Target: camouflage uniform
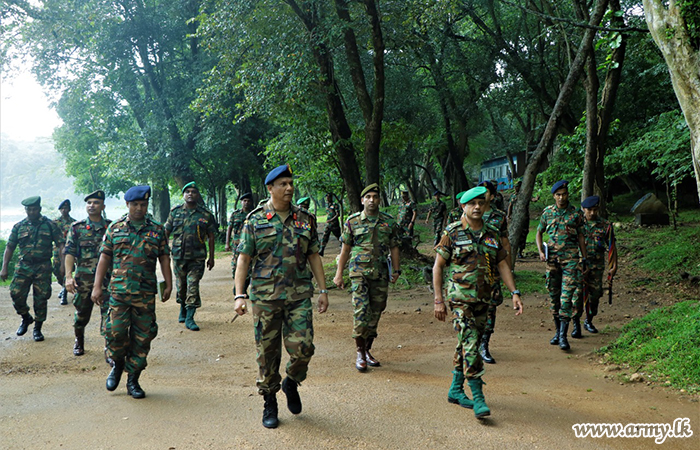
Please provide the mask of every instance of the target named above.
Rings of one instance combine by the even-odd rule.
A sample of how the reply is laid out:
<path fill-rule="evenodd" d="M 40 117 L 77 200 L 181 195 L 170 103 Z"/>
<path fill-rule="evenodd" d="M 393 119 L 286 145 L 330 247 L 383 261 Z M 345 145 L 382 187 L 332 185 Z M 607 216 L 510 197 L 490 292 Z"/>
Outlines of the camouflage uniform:
<path fill-rule="evenodd" d="M 218 226 L 212 213 L 207 209 L 199 205 L 192 209 L 187 209 L 184 203 L 171 209 L 170 214 L 164 227 L 172 238 L 172 256 L 177 292 L 177 303 L 190 308 L 198 308 L 202 305 L 199 290 L 199 283 L 204 273 L 209 233 L 216 233 Z"/>
<path fill-rule="evenodd" d="M 576 314 L 575 295 L 576 289 L 581 283 L 581 271 L 579 267 L 579 246 L 578 235 L 582 233 L 583 222 L 582 213 L 570 204 L 564 209 L 560 209 L 555 205 L 551 205 L 544 209 L 538 227 L 538 232 L 545 232 L 549 235 L 546 283 L 550 298 L 550 309 L 553 315 L 569 319 Z"/>
<path fill-rule="evenodd" d="M 232 227 L 231 245 L 232 249 L 232 259 L 231 263 L 232 275 L 235 281 L 235 276 L 238 254 L 238 245 L 242 228 L 248 214 L 242 208 L 232 212 L 229 221 Z"/>
<path fill-rule="evenodd" d="M 483 361 L 478 348 L 486 326 L 488 309 L 493 300 L 498 281 L 497 268 L 498 263 L 507 257 L 507 252 L 501 245 L 498 231 L 485 224 L 477 233 L 470 229 L 465 218 L 459 222 L 450 224 L 446 229 L 435 251 L 447 261 L 448 271 L 446 278 L 446 297 L 453 315 L 453 325 L 458 334 L 458 340 L 453 361 L 455 370 L 465 374 L 470 379 L 481 378 L 484 373 Z"/>
<path fill-rule="evenodd" d="M 282 340 L 290 358 L 286 370 L 288 377 L 299 384 L 306 379 L 309 363 L 315 349 L 313 342 L 313 320 L 311 297 L 313 293 L 312 274 L 307 263 L 308 256 L 318 252 L 319 246 L 315 218 L 307 211 L 291 204 L 289 214 L 283 223 L 270 202 L 253 210 L 249 215 L 243 227 L 238 251 L 251 257 L 252 272 L 250 294 L 252 308 L 259 374 L 257 381 L 258 392 L 263 395 L 276 393 L 280 388 L 281 377 L 279 373 Z"/>
<path fill-rule="evenodd" d="M 73 304 L 76 310 L 74 317 L 74 329 L 83 330 L 90 320 L 94 304 L 91 299 L 91 294 L 94 284 L 94 279 L 99 257 L 100 245 L 111 221 L 103 219 L 98 224 L 86 219 L 72 223 L 68 234 L 65 249 L 65 255 L 71 255 L 75 258 L 76 266 L 74 276 L 77 287 L 76 294 L 73 300 Z M 104 327 L 106 320 L 108 308 L 108 300 L 101 305 L 101 321 L 100 332 L 104 337 Z M 103 282 L 103 298 L 107 299 L 111 267 L 109 267 Z"/>
<path fill-rule="evenodd" d="M 326 226 L 322 238 L 321 244 L 321 248 L 325 248 L 330 238 L 331 232 L 339 240 L 341 235 L 340 220 L 340 209 L 339 205 L 331 201 L 327 206 L 327 219 Z"/>
<path fill-rule="evenodd" d="M 446 212 L 446 207 L 445 203 L 440 200 L 436 200 L 430 205 L 429 212 L 433 219 L 434 245 L 437 245 L 441 238 L 442 233 L 443 229 L 443 223 L 445 218 Z"/>
<path fill-rule="evenodd" d="M 463 213 L 463 209 L 460 204 L 458 206 L 454 208 L 449 212 L 447 221 L 447 225 L 460 221 L 460 219 Z"/>
<path fill-rule="evenodd" d="M 385 309 L 387 304 L 389 273 L 387 258 L 392 248 L 400 245 L 400 228 L 392 216 L 380 211 L 377 216 L 369 216 L 364 211 L 354 214 L 349 217 L 344 226 L 341 242 L 351 248 L 351 253 L 349 261 L 349 273 L 352 283 L 352 298 L 354 310 L 353 321 L 353 338 L 374 339 L 377 335 L 377 327 L 382 313 Z"/>
<path fill-rule="evenodd" d="M 146 216 L 142 224 L 133 224 L 127 215 L 112 223 L 106 232 L 100 252 L 111 257 L 112 275 L 109 287 L 110 294 L 108 315 L 105 323 L 106 355 L 114 361 L 121 361 L 125 359 L 125 370 L 131 374 L 138 373 L 146 367 L 148 354 L 152 340 L 156 337 L 158 329 L 155 311 L 155 295 L 157 291 L 156 262 L 160 256 L 170 254 L 163 227 Z"/>
<path fill-rule="evenodd" d="M 19 250 L 19 258 L 10 287 L 10 292 L 14 307 L 18 315 L 28 314 L 27 298 L 29 290 L 33 285 L 33 306 L 36 322 L 45 322 L 47 315 L 47 301 L 51 295 L 51 265 L 52 243 L 58 246 L 64 244 L 64 235 L 55 223 L 44 216 L 40 216 L 33 224 L 26 218 L 13 226 L 11 233 L 8 240 L 8 245 L 16 245 Z"/>
<path fill-rule="evenodd" d="M 57 246 L 53 246 L 52 265 L 52 271 L 58 282 L 62 286 L 64 286 L 65 278 L 60 272 L 61 264 L 61 257 L 59 249 Z M 63 234 L 64 241 L 65 240 L 73 222 L 76 220 L 69 216 L 68 220 L 64 220 L 62 216 L 52 222 L 56 224 Z"/>
<path fill-rule="evenodd" d="M 508 238 L 508 223 L 505 213 L 501 210 L 496 208 L 492 205 L 490 210 L 483 214 L 482 219 L 485 224 L 498 231 L 499 241 L 504 238 Z M 487 312 L 487 321 L 484 333 L 493 333 L 495 326 L 497 308 L 503 301 L 500 278 L 500 275 L 496 281 L 493 291 L 493 297 Z"/>
<path fill-rule="evenodd" d="M 598 312 L 599 301 L 603 294 L 603 287 L 602 282 L 605 270 L 607 252 L 609 244 L 614 237 L 611 224 L 605 219 L 599 217 L 593 221 L 584 220 L 583 232 L 586 240 L 587 259 L 589 271 L 584 282 L 585 284 L 584 288 L 577 290 L 577 304 L 578 306 L 575 317 L 577 320 L 581 317 L 584 311 L 592 317 L 596 316 Z M 584 296 L 587 292 L 587 301 L 584 306 Z"/>
<path fill-rule="evenodd" d="M 417 209 L 416 203 L 409 199 L 406 203 L 402 199 L 398 209 L 397 220 L 399 225 L 402 229 L 404 234 L 412 236 L 414 234 L 409 229 L 410 222 L 413 216 L 413 212 Z"/>

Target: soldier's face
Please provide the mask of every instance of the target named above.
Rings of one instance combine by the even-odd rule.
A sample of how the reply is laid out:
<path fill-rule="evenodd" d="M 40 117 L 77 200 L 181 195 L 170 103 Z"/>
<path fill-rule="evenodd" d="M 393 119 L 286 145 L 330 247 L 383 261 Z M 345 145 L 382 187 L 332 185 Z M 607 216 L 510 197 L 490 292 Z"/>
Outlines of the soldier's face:
<path fill-rule="evenodd" d="M 37 220 L 40 216 L 41 211 L 41 207 L 39 206 L 29 206 L 24 208 L 28 219 L 31 220 Z"/>
<path fill-rule="evenodd" d="M 402 192 L 402 198 L 404 201 L 408 201 L 409 199 L 409 193 L 407 192 Z"/>
<path fill-rule="evenodd" d="M 199 194 L 200 196 L 198 189 L 194 188 L 186 188 L 183 194 L 183 197 L 186 203 L 197 203 L 199 199 Z"/>
<path fill-rule="evenodd" d="M 369 192 L 363 196 L 361 201 L 364 207 L 364 211 L 372 215 L 376 213 L 379 207 L 380 199 L 379 194 L 373 191 Z"/>
<path fill-rule="evenodd" d="M 599 210 L 599 206 L 594 206 L 596 207 L 588 208 L 583 208 L 584 213 L 586 220 L 594 220 L 598 218 Z"/>
<path fill-rule="evenodd" d="M 147 213 L 149 204 L 148 200 L 138 200 L 136 201 L 126 202 L 127 207 L 129 212 L 129 218 L 136 221 L 140 221 L 144 219 Z"/>
<path fill-rule="evenodd" d="M 568 189 L 564 188 L 560 188 L 562 189 L 557 190 L 553 195 L 556 204 L 558 208 L 563 208 L 567 206 L 569 202 L 569 196 Z"/>
<path fill-rule="evenodd" d="M 247 211 L 251 209 L 252 204 L 252 200 L 248 198 L 246 198 L 242 200 L 242 208 Z"/>
<path fill-rule="evenodd" d="M 59 210 L 63 216 L 67 216 L 71 210 L 71 207 L 67 205 L 59 209 Z"/>
<path fill-rule="evenodd" d="M 291 202 L 293 198 L 294 190 L 293 179 L 290 177 L 282 177 L 277 179 L 271 184 L 267 186 L 269 194 L 273 200 L 278 201 Z"/>
<path fill-rule="evenodd" d="M 487 203 L 486 199 L 480 198 L 475 199 L 471 199 L 468 203 L 464 205 L 464 212 L 468 219 L 474 220 L 478 220 L 482 218 L 484 211 L 485 207 Z"/>
<path fill-rule="evenodd" d="M 105 209 L 105 205 L 103 200 L 91 198 L 86 202 L 86 211 L 90 217 L 101 215 L 103 210 Z"/>

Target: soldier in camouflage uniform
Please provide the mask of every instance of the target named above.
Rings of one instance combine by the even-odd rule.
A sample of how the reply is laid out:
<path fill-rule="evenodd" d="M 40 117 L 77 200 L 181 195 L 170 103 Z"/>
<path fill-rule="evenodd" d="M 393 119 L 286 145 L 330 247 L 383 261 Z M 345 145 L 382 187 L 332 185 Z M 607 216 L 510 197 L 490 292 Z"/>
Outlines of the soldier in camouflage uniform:
<path fill-rule="evenodd" d="M 213 215 L 208 209 L 201 205 L 201 198 L 197 184 L 193 181 L 184 185 L 182 190 L 185 203 L 172 208 L 164 226 L 167 240 L 172 236 L 172 255 L 177 292 L 176 298 L 180 306 L 179 322 L 184 323 L 187 329 L 197 332 L 200 328 L 194 320 L 195 310 L 202 305 L 199 290 L 199 284 L 204 272 L 208 244 L 208 257 L 206 264 L 209 271 L 214 267 L 215 236 L 218 226 Z"/>
<path fill-rule="evenodd" d="M 460 202 L 461 197 L 463 196 L 466 191 L 462 191 L 456 195 L 455 200 L 455 206 L 449 213 L 447 219 L 447 225 L 455 222 L 460 221 L 461 217 L 463 213 L 463 206 Z"/>
<path fill-rule="evenodd" d="M 325 199 L 327 206 L 327 219 L 326 226 L 323 233 L 319 255 L 322 256 L 330 238 L 331 232 L 339 240 L 341 235 L 340 218 L 340 206 L 333 201 L 333 193 L 326 193 Z"/>
<path fill-rule="evenodd" d="M 581 269 L 579 265 L 579 256 L 583 257 L 582 264 L 586 265 L 586 250 L 583 229 L 583 220 L 580 211 L 569 203 L 568 181 L 562 179 L 553 185 L 551 191 L 556 203 L 545 208 L 543 212 L 537 229 L 536 242 L 539 253 L 540 260 L 547 263 L 546 283 L 550 298 L 551 310 L 556 329 L 556 334 L 550 341 L 551 345 L 558 345 L 563 351 L 570 348 L 567 337 L 569 322 L 575 314 L 575 293 L 581 282 Z M 543 232 L 548 233 L 549 239 L 546 254 L 543 242 Z M 574 332 L 579 324 L 578 334 L 580 337 L 580 324 L 574 321 Z"/>
<path fill-rule="evenodd" d="M 593 324 L 593 318 L 597 315 L 600 298 L 603 294 L 603 286 L 602 281 L 605 274 L 606 260 L 609 252 L 609 259 L 608 276 L 610 280 L 615 276 L 617 269 L 617 253 L 613 228 L 610 222 L 599 216 L 599 206 L 600 198 L 596 196 L 590 196 L 581 203 L 584 214 L 584 220 L 583 233 L 585 238 L 588 260 L 588 272 L 584 274 L 583 289 L 579 289 L 578 309 L 574 319 L 579 321 L 585 309 L 586 317 L 584 324 L 584 328 L 591 333 L 599 333 Z"/>
<path fill-rule="evenodd" d="M 410 198 L 408 190 L 402 190 L 402 198 L 398 209 L 397 220 L 404 233 L 402 234 L 413 237 L 413 231 L 415 222 L 417 215 L 417 208 L 416 203 L 412 200 Z"/>
<path fill-rule="evenodd" d="M 486 325 L 488 308 L 492 301 L 498 273 L 511 291 L 516 316 L 522 313 L 523 305 L 507 262 L 507 253 L 500 242 L 498 231 L 483 223 L 482 216 L 486 201 L 486 188 L 480 186 L 466 192 L 460 201 L 465 205 L 464 214 L 460 221 L 449 225 L 436 249 L 436 258 L 433 270 L 433 281 L 435 297 L 434 315 L 439 321 L 446 321 L 446 309 L 443 297 L 443 273 L 447 269 L 446 297 L 453 315 L 453 325 L 458 334 L 458 341 L 454 357 L 453 381 L 448 394 L 448 401 L 474 410 L 475 416 L 480 419 L 491 414 L 485 402 L 482 388 L 484 368 L 478 347 Z M 463 388 L 465 373 L 473 396 L 473 401 L 466 396 Z"/>
<path fill-rule="evenodd" d="M 346 221 L 341 239 L 342 246 L 334 283 L 344 290 L 343 269 L 350 260 L 349 273 L 352 283 L 352 299 L 354 310 L 353 336 L 357 349 L 357 355 L 355 366 L 358 371 L 364 372 L 368 365 L 372 367 L 380 366 L 380 362 L 373 357 L 370 352 L 374 340 L 377 336 L 377 328 L 382 312 L 386 309 L 389 281 L 395 283 L 401 273 L 399 248 L 401 229 L 391 215 L 379 211 L 380 195 L 377 183 L 367 186 L 361 193 L 362 197 L 363 211 L 351 215 Z M 391 275 L 387 261 L 387 256 L 391 257 Z"/>
<path fill-rule="evenodd" d="M 59 250 L 57 246 L 54 245 L 52 263 L 52 271 L 58 282 L 62 288 L 58 296 L 61 305 L 68 305 L 67 298 L 66 288 L 64 284 L 64 274 L 61 268 L 65 266 L 64 256 Z M 66 199 L 60 203 L 58 209 L 62 216 L 55 220 L 54 222 L 62 232 L 65 240 L 72 224 L 76 220 L 70 216 L 71 207 L 71 203 L 69 199 Z"/>
<path fill-rule="evenodd" d="M 241 208 L 234 211 L 229 218 L 229 224 L 227 229 L 225 245 L 225 251 L 233 251 L 231 264 L 232 272 L 232 277 L 235 279 L 236 266 L 238 257 L 238 252 L 237 248 L 240 240 L 240 234 L 247 215 L 253 210 L 253 200 L 252 193 L 248 192 L 243 194 L 240 198 L 241 202 Z M 247 290 L 250 280 L 250 272 L 243 289 Z M 233 289 L 235 297 L 235 284 Z"/>
<path fill-rule="evenodd" d="M 104 280 L 111 266 L 112 275 L 109 287 L 109 310 L 105 325 L 106 355 L 111 362 L 112 369 L 106 380 L 106 390 L 113 391 L 118 387 L 123 371 L 127 370 L 127 393 L 136 399 L 145 398 L 145 393 L 139 383 L 140 374 L 145 369 L 152 340 L 156 337 L 158 329 L 155 311 L 155 296 L 158 289 L 155 264 L 159 261 L 164 281 L 161 297 L 163 303 L 170 298 L 172 287 L 172 276 L 170 265 L 169 249 L 165 231 L 161 225 L 146 216 L 151 190 L 149 186 L 135 186 L 126 191 L 124 198 L 129 213 L 112 223 L 107 230 L 102 244 L 91 297 L 93 302 L 101 306 L 104 301 L 103 292 Z"/>
<path fill-rule="evenodd" d="M 425 222 L 427 225 L 432 215 L 433 220 L 434 242 L 434 247 L 440 241 L 443 229 L 445 227 L 446 211 L 447 208 L 444 202 L 441 201 L 440 196 L 443 194 L 436 190 L 433 193 L 434 200 L 429 209 Z"/>
<path fill-rule="evenodd" d="M 10 235 L 5 249 L 0 277 L 4 282 L 8 277 L 8 266 L 17 247 L 19 247 L 19 260 L 14 272 L 10 288 L 10 293 L 15 310 L 23 319 L 16 333 L 20 336 L 25 334 L 30 324 L 36 320 L 33 333 L 34 341 L 43 341 L 42 326 L 47 316 L 47 301 L 51 294 L 51 264 L 52 244 L 56 245 L 60 254 L 64 246 L 64 236 L 55 223 L 41 214 L 41 198 L 37 196 L 28 198 L 22 201 L 27 218 L 14 225 Z M 33 305 L 35 317 L 30 316 L 27 300 L 30 287 L 33 287 Z M 64 271 L 62 265 L 59 270 Z"/>
<path fill-rule="evenodd" d="M 94 304 L 91 299 L 91 295 L 94 283 L 95 273 L 99 258 L 99 250 L 108 226 L 112 221 L 103 218 L 105 194 L 101 189 L 85 196 L 87 218 L 73 223 L 68 233 L 65 249 L 66 276 L 65 285 L 68 292 L 75 294 L 73 304 L 76 310 L 74 317 L 74 324 L 75 340 L 73 354 L 79 356 L 84 354 L 84 330 L 90 320 Z M 103 337 L 108 307 L 108 302 L 104 301 L 100 308 L 101 314 L 101 322 L 100 331 Z M 102 287 L 103 299 L 107 299 L 108 294 L 107 290 L 111 273 L 108 268 Z"/>
<path fill-rule="evenodd" d="M 319 246 L 314 216 L 292 204 L 294 190 L 292 172 L 287 164 L 272 170 L 264 180 L 271 195 L 270 201 L 250 212 L 244 225 L 238 250 L 239 254 L 235 279 L 236 291 L 234 308 L 239 316 L 246 313 L 245 281 L 249 267 L 253 266 L 250 290 L 259 373 L 257 384 L 259 394 L 264 395 L 263 427 L 272 428 L 279 426 L 276 394 L 281 388 L 286 395 L 288 409 L 294 414 L 300 414 L 302 406 L 297 387 L 307 378 L 308 365 L 314 352 L 313 337 L 313 318 L 311 298 L 313 294 L 312 273 L 320 289 L 318 304 L 319 313 L 325 312 L 328 306 L 328 300 L 321 258 L 318 254 Z M 281 378 L 279 371 L 283 341 L 290 358 L 286 368 L 287 375 L 280 385 Z"/>

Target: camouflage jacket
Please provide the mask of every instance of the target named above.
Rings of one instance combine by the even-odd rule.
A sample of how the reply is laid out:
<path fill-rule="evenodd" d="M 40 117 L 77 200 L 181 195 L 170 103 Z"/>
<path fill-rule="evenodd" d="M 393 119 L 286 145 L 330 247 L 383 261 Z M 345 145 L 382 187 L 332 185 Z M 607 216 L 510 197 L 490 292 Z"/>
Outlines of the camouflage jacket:
<path fill-rule="evenodd" d="M 232 246 L 237 245 L 240 240 L 242 228 L 248 214 L 248 213 L 241 208 L 233 211 L 229 219 L 229 223 L 232 228 L 231 241 L 230 243 Z"/>
<path fill-rule="evenodd" d="M 542 214 L 538 228 L 538 232 L 545 232 L 549 235 L 548 250 L 548 255 L 550 260 L 557 258 L 561 261 L 571 260 L 579 258 L 579 246 L 578 235 L 583 233 L 583 218 L 581 212 L 572 205 L 570 203 L 566 208 L 560 209 L 555 205 L 551 205 L 545 208 Z"/>
<path fill-rule="evenodd" d="M 339 205 L 331 201 L 327 206 L 326 210 L 327 212 L 327 225 L 334 226 L 339 225 L 338 220 L 340 216 L 340 210 Z"/>
<path fill-rule="evenodd" d="M 459 304 L 483 302 L 487 303 L 491 301 L 493 289 L 498 288 L 497 264 L 508 256 L 500 241 L 498 231 L 486 224 L 478 233 L 470 229 L 464 218 L 458 222 L 450 224 L 445 230 L 441 239 L 435 250 L 441 256 L 447 261 L 446 298 L 452 303 Z"/>
<path fill-rule="evenodd" d="M 289 214 L 284 221 L 269 201 L 265 205 L 257 207 L 248 216 L 243 226 L 238 252 L 251 256 L 251 301 L 265 301 L 286 300 L 295 301 L 311 297 L 313 293 L 312 275 L 307 262 L 309 256 L 320 251 L 315 217 L 306 210 L 291 203 Z"/>
<path fill-rule="evenodd" d="M 170 214 L 164 226 L 165 230 L 169 233 L 172 238 L 172 255 L 173 259 L 204 260 L 207 256 L 207 245 L 209 233 L 215 233 L 218 228 L 216 221 L 212 213 L 207 209 L 199 205 L 192 209 L 187 208 L 182 204 L 171 209 Z"/>
<path fill-rule="evenodd" d="M 88 218 L 75 222 L 71 226 L 66 241 L 65 254 L 74 256 L 76 263 L 74 278 L 79 286 L 91 291 L 94 282 L 94 278 L 99 258 L 100 245 L 111 221 L 104 219 L 97 223 L 92 222 Z M 111 267 L 109 267 L 103 283 L 104 288 L 108 287 L 111 274 Z"/>
<path fill-rule="evenodd" d="M 448 215 L 447 223 L 449 224 L 460 221 L 460 219 L 463 213 L 463 210 L 461 206 L 457 206 L 450 211 Z"/>
<path fill-rule="evenodd" d="M 68 220 L 64 220 L 62 216 L 52 222 L 56 224 L 63 234 L 64 240 L 65 240 L 73 222 L 76 220 L 69 216 Z M 53 259 L 57 259 L 60 255 L 58 248 L 55 244 L 53 250 Z"/>
<path fill-rule="evenodd" d="M 36 222 L 32 223 L 26 218 L 14 225 L 8 240 L 8 244 L 13 244 L 17 246 L 19 250 L 19 262 L 29 265 L 50 262 L 52 254 L 53 244 L 61 245 L 65 242 L 63 233 L 55 223 L 44 216 L 40 216 Z"/>
<path fill-rule="evenodd" d="M 112 258 L 112 276 L 110 284 L 110 294 L 115 295 L 154 295 L 157 291 L 156 262 L 160 256 L 169 254 L 169 249 L 163 226 L 146 217 L 142 225 L 134 226 L 126 215 L 110 225 L 104 237 L 100 252 Z"/>
<path fill-rule="evenodd" d="M 434 201 L 431 205 L 429 211 L 430 212 L 434 222 L 442 221 L 444 218 L 447 211 L 447 208 L 444 202 L 440 201 Z"/>
<path fill-rule="evenodd" d="M 508 238 L 508 222 L 505 213 L 501 210 L 496 208 L 492 205 L 489 211 L 483 214 L 482 220 L 491 227 L 499 231 L 499 238 Z"/>
<path fill-rule="evenodd" d="M 392 216 L 380 211 L 377 217 L 367 216 L 364 211 L 351 215 L 346 222 L 340 240 L 344 244 L 351 246 L 351 254 L 349 262 L 349 277 L 356 277 L 364 276 L 369 279 L 388 279 L 388 270 L 387 257 L 390 253 L 390 249 L 400 245 L 400 228 Z"/>
<path fill-rule="evenodd" d="M 606 256 L 611 240 L 615 239 L 613 230 L 611 224 L 606 220 L 600 217 L 593 221 L 584 220 L 583 232 L 585 237 L 587 253 L 587 258 L 590 264 L 594 264 L 598 266 L 602 265 L 604 268 L 606 261 Z"/>
<path fill-rule="evenodd" d="M 413 212 L 416 211 L 416 203 L 410 199 L 407 203 L 401 200 L 398 210 L 397 218 L 399 225 L 403 227 L 407 227 L 410 223 L 413 216 Z"/>
<path fill-rule="evenodd" d="M 497 192 L 496 196 L 495 197 L 492 202 L 492 207 L 496 206 L 495 207 L 496 209 L 503 210 L 505 209 L 505 201 L 503 196 L 501 192 Z"/>

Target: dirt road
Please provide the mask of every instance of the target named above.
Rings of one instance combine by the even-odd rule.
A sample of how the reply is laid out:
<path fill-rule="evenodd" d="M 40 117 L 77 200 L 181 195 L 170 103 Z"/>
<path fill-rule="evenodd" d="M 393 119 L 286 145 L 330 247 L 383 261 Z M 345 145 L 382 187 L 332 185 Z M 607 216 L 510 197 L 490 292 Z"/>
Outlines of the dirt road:
<path fill-rule="evenodd" d="M 42 344 L 33 342 L 30 332 L 20 338 L 14 334 L 20 320 L 12 308 L 7 286 L 0 288 L 0 449 L 226 449 L 230 448 L 337 449 L 455 449 L 469 446 L 480 449 L 579 449 L 700 448 L 700 405 L 697 398 L 646 383 L 620 384 L 616 372 L 600 364 L 592 351 L 612 339 L 612 334 L 585 335 L 583 340 L 571 340 L 572 350 L 567 353 L 548 343 L 553 333 L 544 295 L 525 295 L 525 315 L 515 319 L 508 300 L 500 307 L 496 332 L 492 338 L 492 353 L 498 363 L 487 366 L 485 394 L 493 416 L 478 422 L 471 411 L 446 402 L 455 336 L 449 324 L 437 322 L 432 315 L 432 297 L 426 288 L 391 291 L 389 306 L 381 322 L 374 353 L 383 365 L 362 375 L 354 369 L 354 345 L 350 338 L 352 315 L 348 293 L 331 290 L 329 312 L 315 315 L 316 349 L 308 379 L 300 389 L 304 410 L 298 417 L 288 412 L 280 392 L 280 428 L 268 431 L 261 426 L 262 401 L 255 389 L 256 368 L 251 316 L 247 315 L 233 323 L 229 258 L 221 258 L 212 272 L 206 273 L 202 285 L 203 306 L 196 317 L 202 331 L 190 332 L 177 322 L 178 306 L 174 300 L 158 305 L 159 337 L 153 342 L 148 368 L 140 379 L 148 398 L 136 401 L 126 394 L 124 383 L 112 394 L 103 385 L 109 369 L 104 360 L 96 321 L 88 325 L 85 356 L 72 356 L 72 306 L 59 306 L 55 284 Z M 672 423 L 677 418 L 689 418 L 693 437 L 668 439 L 659 446 L 650 438 L 575 438 L 571 425 L 578 423 Z M 621 295 L 611 307 L 603 305 L 598 327 L 618 326 L 643 311 Z M 331 262 L 337 247 L 330 247 L 326 262 Z"/>

